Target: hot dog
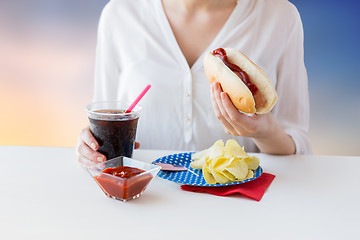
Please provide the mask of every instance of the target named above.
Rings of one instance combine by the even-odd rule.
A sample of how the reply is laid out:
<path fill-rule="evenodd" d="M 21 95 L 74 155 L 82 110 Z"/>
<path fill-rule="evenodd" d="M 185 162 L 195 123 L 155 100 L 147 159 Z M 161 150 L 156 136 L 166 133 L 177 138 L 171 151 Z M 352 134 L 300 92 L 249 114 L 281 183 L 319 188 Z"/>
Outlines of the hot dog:
<path fill-rule="evenodd" d="M 254 63 L 238 50 L 230 48 L 219 48 L 206 54 L 204 60 L 204 68 L 205 74 L 210 84 L 214 82 L 220 82 L 223 91 L 227 93 L 235 107 L 242 112 L 251 114 L 255 113 L 260 114 L 268 113 L 272 109 L 276 102 L 278 97 L 275 89 L 265 73 Z"/>

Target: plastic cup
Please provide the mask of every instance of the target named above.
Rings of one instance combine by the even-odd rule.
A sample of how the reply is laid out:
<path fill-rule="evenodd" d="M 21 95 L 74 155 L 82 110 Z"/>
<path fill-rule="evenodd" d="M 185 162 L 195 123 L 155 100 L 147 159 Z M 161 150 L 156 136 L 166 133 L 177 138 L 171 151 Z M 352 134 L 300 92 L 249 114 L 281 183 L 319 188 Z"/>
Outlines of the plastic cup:
<path fill-rule="evenodd" d="M 139 117 L 140 116 L 141 106 L 135 106 L 133 110 L 129 113 L 125 113 L 131 103 L 127 102 L 111 101 L 105 101 L 101 102 L 94 102 L 84 107 L 89 119 L 90 125 L 90 130 L 97 141 L 99 145 L 98 151 L 106 156 L 107 161 L 116 157 L 123 156 L 131 158 L 133 151 L 135 142 L 137 126 Z"/>

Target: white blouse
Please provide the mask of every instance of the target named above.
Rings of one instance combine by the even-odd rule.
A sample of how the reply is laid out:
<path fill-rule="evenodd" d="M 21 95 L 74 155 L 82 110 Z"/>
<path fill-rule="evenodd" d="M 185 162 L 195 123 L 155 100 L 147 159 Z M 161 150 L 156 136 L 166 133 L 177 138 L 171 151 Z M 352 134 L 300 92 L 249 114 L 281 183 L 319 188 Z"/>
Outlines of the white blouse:
<path fill-rule="evenodd" d="M 103 10 L 99 25 L 95 76 L 94 101 L 105 100 L 122 100 L 133 101 L 147 84 L 152 84 L 151 88 L 139 104 L 143 107 L 138 125 L 137 138 L 143 149 L 165 149 L 194 151 L 208 148 L 217 140 L 234 138 L 249 152 L 260 152 L 251 138 L 237 137 L 226 134 L 222 125 L 216 117 L 212 107 L 210 95 L 210 86 L 204 74 L 203 65 L 204 53 L 220 47 L 232 47 L 240 50 L 261 68 L 262 68 L 274 85 L 279 96 L 278 101 L 272 111 L 275 118 L 284 131 L 292 137 L 296 145 L 296 154 L 311 154 L 311 147 L 308 135 L 309 121 L 309 102 L 307 76 L 304 64 L 303 45 L 303 30 L 301 20 L 296 8 L 286 0 L 240 0 L 225 24 L 208 48 L 190 68 L 178 45 L 164 11 L 161 0 L 111 0 Z"/>

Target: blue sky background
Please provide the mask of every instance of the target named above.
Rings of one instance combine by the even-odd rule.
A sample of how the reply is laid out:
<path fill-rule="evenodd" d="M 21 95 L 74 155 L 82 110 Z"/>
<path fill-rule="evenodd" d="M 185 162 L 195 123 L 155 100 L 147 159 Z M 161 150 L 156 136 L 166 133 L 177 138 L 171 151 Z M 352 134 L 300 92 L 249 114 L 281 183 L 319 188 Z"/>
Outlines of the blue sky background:
<path fill-rule="evenodd" d="M 345 0 L 341 1 L 329 0 L 319 0 L 315 1 L 307 0 L 292 0 L 291 2 L 297 7 L 301 15 L 304 27 L 305 63 L 308 71 L 311 108 L 311 121 L 310 132 L 314 146 L 314 150 L 326 154 L 336 154 L 341 149 L 341 154 L 356 155 L 360 155 L 360 92 L 359 94 L 360 84 L 358 72 L 360 68 L 360 5 L 359 1 L 355 1 Z"/>
<path fill-rule="evenodd" d="M 91 100 L 93 67 L 98 19 L 103 8 L 108 0 L 0 0 L 0 99 L 1 103 L 0 114 L 3 109 L 16 109 L 17 104 L 6 108 L 4 103 L 8 98 L 19 99 L 26 94 L 26 101 L 33 105 L 41 103 L 44 98 L 53 100 L 52 104 L 58 104 L 63 110 L 62 114 L 78 114 L 78 121 L 73 121 L 67 131 L 63 129 L 61 138 L 58 132 L 52 132 L 50 127 L 58 124 L 55 117 L 42 120 L 49 123 L 49 129 L 37 130 L 39 135 L 53 134 L 44 139 L 33 139 L 37 121 L 32 128 L 17 131 L 15 123 L 18 118 L 16 111 L 0 120 L 0 144 L 73 146 L 77 135 L 88 119 L 83 118 L 82 106 Z M 360 2 L 345 0 L 341 1 L 329 0 L 290 0 L 298 8 L 303 22 L 305 41 L 305 63 L 308 71 L 311 108 L 310 134 L 315 154 L 330 155 L 360 155 L 360 101 L 358 73 L 360 66 Z M 56 115 L 59 111 L 53 113 L 51 107 L 44 105 L 42 109 L 46 112 L 45 116 Z M 27 86 L 25 93 L 17 86 Z M 57 138 L 62 141 L 50 141 Z M 39 65 L 33 65 L 37 60 Z"/>

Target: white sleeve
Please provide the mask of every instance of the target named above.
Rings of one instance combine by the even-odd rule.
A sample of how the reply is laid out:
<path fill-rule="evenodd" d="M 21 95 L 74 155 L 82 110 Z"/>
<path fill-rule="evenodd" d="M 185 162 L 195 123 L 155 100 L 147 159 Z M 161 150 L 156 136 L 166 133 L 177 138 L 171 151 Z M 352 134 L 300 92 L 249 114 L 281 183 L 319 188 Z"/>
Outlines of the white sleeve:
<path fill-rule="evenodd" d="M 295 19 L 289 34 L 287 43 L 277 65 L 277 79 L 276 88 L 279 96 L 278 101 L 273 110 L 274 117 L 276 118 L 281 127 L 287 134 L 291 136 L 295 143 L 296 147 L 296 154 L 312 154 L 312 149 L 308 133 L 309 127 L 309 104 L 308 81 L 306 69 L 304 63 L 303 34 L 303 28 L 299 14 L 296 8 L 293 7 Z"/>
<path fill-rule="evenodd" d="M 116 16 L 114 11 L 112 8 L 112 1 L 110 1 L 105 7 L 102 12 L 99 23 L 98 30 L 97 46 L 96 50 L 95 71 L 94 92 L 93 101 L 117 100 L 117 94 L 119 82 L 120 70 L 120 64 L 119 49 L 116 45 L 116 36 L 117 32 L 114 29 L 115 18 Z"/>

